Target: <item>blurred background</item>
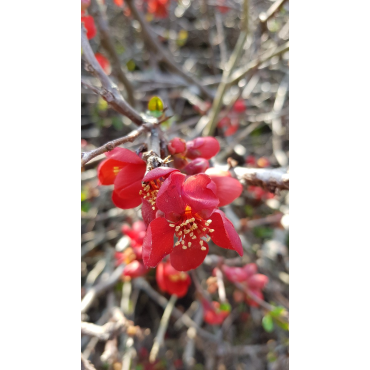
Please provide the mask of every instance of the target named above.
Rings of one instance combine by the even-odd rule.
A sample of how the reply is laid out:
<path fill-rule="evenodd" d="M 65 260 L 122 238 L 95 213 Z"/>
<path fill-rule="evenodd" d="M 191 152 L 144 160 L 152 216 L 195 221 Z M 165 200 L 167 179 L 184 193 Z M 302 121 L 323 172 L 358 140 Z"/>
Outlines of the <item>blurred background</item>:
<path fill-rule="evenodd" d="M 83 166 L 81 174 L 81 281 L 83 331 L 81 339 L 82 367 L 101 369 L 219 369 L 287 369 L 289 354 L 288 330 L 289 292 L 289 198 L 287 189 L 254 185 L 242 178 L 243 192 L 232 204 L 222 208 L 240 235 L 244 251 L 243 257 L 210 243 L 209 255 L 201 266 L 187 275 L 190 279 L 183 297 L 174 298 L 171 289 L 166 291 L 160 281 L 162 272 L 152 269 L 137 277 L 124 272 L 125 266 L 139 258 L 136 250 L 142 243 L 140 207 L 126 210 L 115 207 L 111 199 L 113 186 L 99 186 L 96 169 L 105 157 L 102 153 Z M 85 26 L 90 45 L 100 65 L 127 101 L 139 112 L 146 112 L 150 97 L 160 97 L 170 118 L 161 124 L 164 143 L 178 136 L 187 141 L 208 133 L 219 141 L 221 150 L 210 162 L 213 167 L 224 166 L 252 169 L 272 169 L 288 174 L 289 150 L 289 1 L 186 0 L 182 1 L 160 0 L 138 1 L 82 1 L 81 20 Z M 88 152 L 112 140 L 126 135 L 137 128 L 131 120 L 110 107 L 105 99 L 88 86 L 101 87 L 101 81 L 87 70 L 82 58 L 81 69 L 83 84 L 81 91 L 81 152 Z M 262 290 L 262 302 L 251 302 L 240 287 L 228 278 L 223 266 L 244 268 L 256 264 L 257 273 L 269 278 Z M 143 134 L 123 147 L 136 151 L 148 142 Z M 188 281 L 185 276 L 168 273 L 171 281 Z"/>

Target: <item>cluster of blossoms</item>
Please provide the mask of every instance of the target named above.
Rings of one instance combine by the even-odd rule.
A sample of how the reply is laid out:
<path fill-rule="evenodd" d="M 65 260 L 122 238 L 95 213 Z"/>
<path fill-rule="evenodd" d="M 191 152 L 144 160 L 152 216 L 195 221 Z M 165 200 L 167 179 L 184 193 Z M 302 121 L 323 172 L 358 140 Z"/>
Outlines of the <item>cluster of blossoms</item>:
<path fill-rule="evenodd" d="M 143 1 L 147 3 L 147 7 L 148 13 L 153 15 L 158 18 L 167 18 L 168 14 L 169 0 L 144 0 L 146 1 Z M 119 7 L 124 7 L 124 0 L 114 0 L 114 3 Z M 129 9 L 125 9 L 125 15 L 129 17 L 130 13 Z M 137 5 L 140 10 L 142 7 L 142 3 L 141 3 Z"/>
<path fill-rule="evenodd" d="M 126 265 L 123 272 L 123 277 L 128 277 L 133 278 L 145 275 L 148 271 L 142 261 L 142 246 L 146 231 L 146 225 L 142 221 L 138 221 L 133 223 L 132 228 L 125 224 L 122 227 L 122 233 L 130 238 L 131 246 L 127 248 L 122 252 L 116 252 L 115 254 L 116 264 L 118 265 L 124 262 Z"/>
<path fill-rule="evenodd" d="M 258 307 L 258 303 L 251 298 L 252 297 L 246 293 L 249 292 L 254 295 L 260 299 L 263 299 L 263 295 L 262 290 L 267 284 L 269 280 L 267 276 L 262 274 L 257 274 L 257 265 L 254 263 L 249 263 L 242 267 L 232 267 L 225 265 L 222 266 L 222 270 L 226 277 L 230 282 L 236 282 L 240 283 L 245 287 L 245 291 L 239 291 L 234 292 L 234 300 L 239 301 L 245 300 L 250 306 Z"/>
<path fill-rule="evenodd" d="M 242 185 L 227 172 L 222 172 L 209 168 L 203 173 L 187 176 L 175 168 L 161 167 L 153 169 L 146 174 L 146 162 L 133 152 L 127 149 L 117 148 L 105 154 L 108 158 L 99 165 L 98 174 L 100 185 L 114 185 L 112 196 L 113 203 L 118 207 L 124 209 L 133 208 L 142 204 L 142 215 L 147 228 L 143 243 L 142 258 L 146 267 L 156 267 L 165 256 L 170 255 L 170 262 L 177 271 L 186 271 L 196 268 L 202 263 L 208 252 L 208 243 L 211 239 L 217 245 L 226 249 L 233 249 L 242 256 L 243 252 L 240 239 L 232 224 L 218 207 L 230 203 L 241 194 Z M 189 165 L 198 158 L 210 158 L 218 152 L 220 146 L 215 138 L 200 138 L 186 143 L 185 151 L 175 152 L 193 160 Z M 180 140 L 171 141 L 170 146 L 177 148 L 179 143 L 184 144 Z M 177 240 L 174 244 L 174 236 Z"/>
<path fill-rule="evenodd" d="M 218 303 L 220 302 L 214 301 L 210 302 L 205 299 L 202 299 L 202 303 L 204 314 L 203 312 L 203 317 L 205 322 L 211 325 L 218 325 L 222 324 L 226 317 L 229 315 L 230 311 L 230 305 L 226 303 L 222 304 Z"/>

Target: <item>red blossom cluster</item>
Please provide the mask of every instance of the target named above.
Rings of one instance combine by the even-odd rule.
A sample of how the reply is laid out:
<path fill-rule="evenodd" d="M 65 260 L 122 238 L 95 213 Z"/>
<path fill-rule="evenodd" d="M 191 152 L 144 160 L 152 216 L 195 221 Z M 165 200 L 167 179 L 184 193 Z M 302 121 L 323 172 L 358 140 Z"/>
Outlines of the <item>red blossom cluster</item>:
<path fill-rule="evenodd" d="M 223 132 L 224 136 L 229 136 L 233 135 L 238 129 L 239 127 L 240 115 L 244 114 L 247 108 L 244 100 L 240 99 L 238 99 L 234 104 L 231 110 L 228 115 L 224 117 L 219 121 L 217 125 Z M 221 116 L 222 115 L 226 113 L 221 112 Z"/>
<path fill-rule="evenodd" d="M 146 225 L 142 221 L 138 221 L 133 223 L 132 228 L 125 224 L 122 227 L 122 233 L 126 235 L 130 238 L 131 242 L 131 246 L 127 248 L 122 252 L 116 252 L 115 257 L 117 266 L 118 265 L 124 262 L 126 265 L 123 272 L 123 277 L 127 276 L 133 278 L 145 275 L 148 271 L 142 261 L 142 246 L 143 242 L 146 232 Z"/>
<path fill-rule="evenodd" d="M 242 283 L 245 288 L 245 292 L 238 291 L 237 295 L 242 299 L 244 298 L 247 303 L 251 306 L 257 307 L 258 303 L 247 293 L 249 292 L 254 295 L 261 299 L 263 299 L 262 289 L 265 287 L 269 280 L 267 276 L 262 274 L 257 274 L 257 265 L 254 263 L 249 263 L 242 267 L 232 267 L 225 265 L 222 266 L 222 270 L 226 277 L 229 281 L 234 282 Z"/>
<path fill-rule="evenodd" d="M 100 65 L 103 69 L 106 74 L 109 75 L 111 72 L 111 66 L 109 60 L 103 55 L 99 53 L 97 53 L 96 52 L 95 57 Z"/>
<path fill-rule="evenodd" d="M 182 298 L 181 297 L 185 296 L 191 283 L 191 279 L 187 273 L 182 271 L 178 271 L 173 267 L 169 261 L 165 262 L 160 262 L 157 267 L 156 272 L 156 280 L 158 285 L 161 290 L 170 294 L 174 294 L 178 297 Z"/>
<path fill-rule="evenodd" d="M 127 149 L 117 148 L 105 154 L 108 158 L 98 166 L 98 177 L 101 185 L 114 185 L 112 200 L 117 207 L 125 209 L 136 207 L 142 203 L 142 215 L 147 228 L 143 244 L 143 261 L 146 267 L 155 267 L 165 256 L 170 255 L 170 262 L 177 271 L 186 271 L 196 268 L 202 263 L 208 252 L 208 243 L 211 239 L 215 244 L 226 249 L 233 249 L 242 256 L 243 252 L 240 239 L 232 224 L 218 207 L 230 203 L 241 194 L 242 188 L 241 184 L 228 173 L 210 169 L 203 173 L 187 176 L 175 168 L 161 167 L 153 169 L 145 175 L 146 163 L 136 154 Z M 209 159 L 219 151 L 219 144 L 215 138 L 200 138 L 186 143 L 180 139 L 175 139 L 168 145 L 173 155 L 181 154 L 194 161 L 199 158 Z M 177 239 L 174 245 L 174 235 Z"/>

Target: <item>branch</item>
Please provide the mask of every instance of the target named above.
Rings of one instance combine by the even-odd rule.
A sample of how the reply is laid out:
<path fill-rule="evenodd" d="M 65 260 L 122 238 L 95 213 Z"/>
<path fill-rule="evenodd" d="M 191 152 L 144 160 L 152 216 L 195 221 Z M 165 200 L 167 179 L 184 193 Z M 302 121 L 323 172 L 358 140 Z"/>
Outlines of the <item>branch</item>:
<path fill-rule="evenodd" d="M 289 190 L 289 175 L 285 168 L 270 169 L 260 168 L 262 169 L 239 167 L 235 167 L 231 170 L 233 170 L 235 174 L 240 181 L 245 181 L 248 185 L 259 186 L 270 191 L 271 192 L 275 192 L 276 189 L 285 190 Z"/>
<path fill-rule="evenodd" d="M 166 307 L 160 322 L 159 328 L 156 336 L 154 339 L 154 343 L 150 353 L 149 358 L 150 363 L 152 363 L 156 360 L 159 350 L 163 343 L 165 334 L 167 329 L 170 317 L 173 309 L 174 309 L 177 298 L 177 296 L 173 294 L 170 299 Z"/>
<path fill-rule="evenodd" d="M 244 46 L 246 42 L 248 33 L 249 0 L 244 0 L 243 9 L 243 27 L 239 35 L 237 42 L 228 62 L 227 63 L 224 69 L 221 82 L 218 87 L 215 99 L 214 100 L 209 115 L 208 123 L 207 124 L 203 131 L 203 136 L 213 136 L 214 131 L 216 127 L 218 121 L 218 117 L 222 107 L 223 103 L 223 98 L 225 93 L 230 85 L 229 81 L 231 73 L 232 73 L 244 49 Z"/>
<path fill-rule="evenodd" d="M 105 341 L 109 340 L 125 331 L 129 335 L 135 335 L 141 337 L 143 336 L 142 332 L 140 327 L 134 326 L 133 322 L 127 319 L 118 308 L 114 308 L 113 320 L 115 321 L 111 321 L 102 326 L 91 323 L 85 322 L 81 322 L 81 334 L 96 337 L 100 340 Z"/>
<path fill-rule="evenodd" d="M 111 141 L 98 148 L 88 152 L 81 153 L 81 168 L 88 162 L 95 157 L 108 151 L 112 150 L 116 147 L 120 145 L 128 142 L 132 142 L 139 136 L 146 131 L 149 131 L 158 125 L 159 123 L 154 124 L 152 123 L 146 123 L 141 125 L 138 129 L 133 131 L 129 134 L 125 136 Z"/>
<path fill-rule="evenodd" d="M 287 0 L 276 0 L 270 7 L 266 12 L 264 12 L 260 13 L 259 17 L 260 21 L 262 24 L 266 24 L 267 22 L 279 9 Z"/>
<path fill-rule="evenodd" d="M 107 280 L 100 283 L 95 286 L 88 291 L 82 300 L 81 305 L 81 313 L 86 313 L 95 299 L 104 292 L 114 286 L 120 279 L 124 269 L 125 265 L 121 264 L 116 268 Z"/>
<path fill-rule="evenodd" d="M 99 3 L 95 0 L 91 0 L 91 5 L 89 11 L 94 17 L 96 21 L 97 26 L 99 30 L 101 45 L 106 50 L 110 57 L 112 64 L 114 74 L 116 75 L 118 79 L 124 86 L 126 90 L 128 98 L 128 102 L 133 106 L 135 106 L 134 91 L 132 86 L 122 69 L 120 61 L 115 49 L 114 44 L 110 35 L 108 24 L 104 11 Z"/>
<path fill-rule="evenodd" d="M 81 352 L 81 370 L 96 370 L 96 369 L 91 363 L 91 362 L 84 358 L 84 357 Z"/>
<path fill-rule="evenodd" d="M 213 94 L 207 90 L 198 80 L 193 77 L 185 72 L 182 68 L 178 66 L 172 58 L 162 46 L 159 41 L 155 38 L 155 34 L 141 13 L 139 12 L 134 4 L 133 0 L 127 0 L 126 2 L 133 16 L 140 24 L 145 40 L 150 48 L 156 52 L 161 56 L 161 60 L 173 71 L 184 78 L 188 82 L 195 85 L 199 88 L 203 95 L 209 99 L 213 99 Z"/>
<path fill-rule="evenodd" d="M 249 63 L 244 67 L 242 67 L 236 70 L 231 76 L 229 82 L 229 86 L 238 82 L 243 78 L 252 70 L 256 68 L 262 64 L 275 56 L 277 56 L 289 50 L 289 41 L 287 41 L 287 42 L 280 46 L 268 51 L 260 57 L 255 59 Z"/>
<path fill-rule="evenodd" d="M 93 91 L 98 93 L 108 102 L 111 107 L 121 114 L 126 116 L 139 126 L 143 123 L 143 119 L 140 114 L 127 103 L 122 96 L 116 87 L 104 71 L 96 59 L 94 53 L 86 36 L 86 31 L 82 23 L 81 26 L 81 44 L 83 52 L 83 56 L 86 62 L 85 68 L 99 79 L 102 85 L 101 89 L 95 88 Z"/>

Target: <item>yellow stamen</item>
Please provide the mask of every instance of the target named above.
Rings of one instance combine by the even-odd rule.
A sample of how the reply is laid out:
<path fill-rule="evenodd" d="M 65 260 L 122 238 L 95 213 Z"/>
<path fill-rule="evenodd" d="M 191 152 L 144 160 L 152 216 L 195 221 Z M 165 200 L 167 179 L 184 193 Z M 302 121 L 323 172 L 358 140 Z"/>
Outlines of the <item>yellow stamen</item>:
<path fill-rule="evenodd" d="M 201 249 L 203 251 L 207 249 L 206 247 L 202 246 Z"/>
<path fill-rule="evenodd" d="M 192 243 L 190 242 L 188 242 L 188 247 L 191 247 Z"/>
<path fill-rule="evenodd" d="M 184 246 L 181 248 L 185 250 L 186 249 L 188 248 L 184 245 Z"/>
<path fill-rule="evenodd" d="M 171 227 L 175 227 L 175 224 L 171 224 L 170 222 L 169 226 Z"/>

